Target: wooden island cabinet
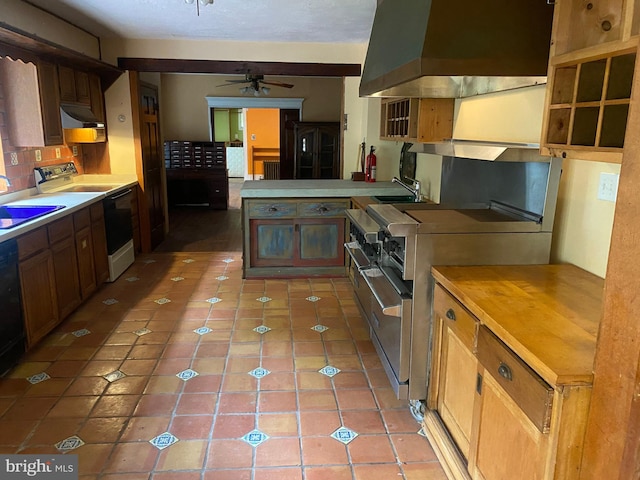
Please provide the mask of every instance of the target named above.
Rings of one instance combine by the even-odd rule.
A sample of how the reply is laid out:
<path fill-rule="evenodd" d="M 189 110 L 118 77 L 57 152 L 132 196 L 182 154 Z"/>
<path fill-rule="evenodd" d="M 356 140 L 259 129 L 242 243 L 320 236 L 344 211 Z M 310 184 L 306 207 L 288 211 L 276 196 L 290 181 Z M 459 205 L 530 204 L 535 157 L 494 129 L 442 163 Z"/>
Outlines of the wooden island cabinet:
<path fill-rule="evenodd" d="M 343 246 L 349 237 L 349 228 L 345 210 L 351 208 L 353 197 L 373 199 L 377 195 L 404 195 L 406 190 L 394 183 L 381 181 L 372 183 L 338 179 L 312 179 L 308 180 L 271 180 L 245 181 L 241 190 L 243 221 L 243 272 L 245 278 L 277 278 L 346 276 L 348 259 Z"/>
<path fill-rule="evenodd" d="M 593 361 L 603 293 L 603 280 L 572 265 L 530 265 L 526 266 L 454 267 L 433 267 L 434 286 L 434 336 L 427 409 L 424 419 L 424 429 L 450 479 L 509 480 L 516 478 L 531 480 L 579 479 L 585 432 L 593 379 Z"/>

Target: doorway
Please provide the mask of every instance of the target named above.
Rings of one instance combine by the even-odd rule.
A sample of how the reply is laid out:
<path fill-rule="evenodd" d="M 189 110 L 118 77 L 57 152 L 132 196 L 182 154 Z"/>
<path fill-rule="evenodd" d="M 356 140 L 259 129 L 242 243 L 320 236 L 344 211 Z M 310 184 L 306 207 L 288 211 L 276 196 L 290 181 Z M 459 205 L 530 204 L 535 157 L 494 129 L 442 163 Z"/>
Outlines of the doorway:
<path fill-rule="evenodd" d="M 245 179 L 252 179 L 265 178 L 265 160 L 269 162 L 277 159 L 277 179 L 294 179 L 294 124 L 302 118 L 302 98 L 254 98 L 232 97 L 206 97 L 209 110 L 209 128 L 211 141 L 215 141 L 216 123 L 216 118 L 221 116 L 215 114 L 223 109 L 242 109 L 246 114 L 246 110 L 261 109 L 279 109 L 279 119 L 277 123 L 279 128 L 279 151 L 275 152 L 272 148 L 252 151 L 251 147 L 253 142 L 246 127 L 243 131 L 243 145 L 242 152 L 244 165 Z M 229 155 L 238 155 L 238 152 L 230 151 Z"/>

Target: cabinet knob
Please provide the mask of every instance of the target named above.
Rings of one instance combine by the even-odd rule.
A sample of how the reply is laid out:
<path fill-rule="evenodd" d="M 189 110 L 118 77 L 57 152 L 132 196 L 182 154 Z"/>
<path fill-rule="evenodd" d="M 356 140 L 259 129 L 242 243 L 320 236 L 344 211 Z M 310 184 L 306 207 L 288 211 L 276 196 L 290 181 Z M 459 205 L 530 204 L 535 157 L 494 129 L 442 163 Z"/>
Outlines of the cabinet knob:
<path fill-rule="evenodd" d="M 329 209 L 329 208 L 325 206 L 320 206 L 317 210 L 321 213 L 325 213 L 330 210 Z"/>
<path fill-rule="evenodd" d="M 451 308 L 447 310 L 445 315 L 446 315 L 447 318 L 453 321 L 457 320 L 456 319 L 455 311 Z"/>
<path fill-rule="evenodd" d="M 278 211 L 277 207 L 273 206 L 272 206 L 268 208 L 268 212 L 276 212 Z"/>
<path fill-rule="evenodd" d="M 504 378 L 509 381 L 513 381 L 511 368 L 507 365 L 505 363 L 501 362 L 498 368 L 498 374 Z"/>

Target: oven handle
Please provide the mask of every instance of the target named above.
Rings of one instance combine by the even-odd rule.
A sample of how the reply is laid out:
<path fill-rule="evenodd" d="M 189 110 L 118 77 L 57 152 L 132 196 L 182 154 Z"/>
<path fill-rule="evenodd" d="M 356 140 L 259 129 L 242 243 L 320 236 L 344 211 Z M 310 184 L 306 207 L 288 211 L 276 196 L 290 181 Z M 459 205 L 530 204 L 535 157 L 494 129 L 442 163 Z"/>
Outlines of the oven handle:
<path fill-rule="evenodd" d="M 370 266 L 370 262 L 358 244 L 353 242 L 348 243 L 344 243 L 344 247 L 356 266 L 359 271 Z"/>
<path fill-rule="evenodd" d="M 111 196 L 106 197 L 107 200 L 116 200 L 127 195 L 131 193 L 132 191 L 131 189 L 127 189 L 123 191 L 115 194 Z"/>
<path fill-rule="evenodd" d="M 372 268 L 361 270 L 362 276 L 382 310 L 384 314 L 395 317 L 401 317 L 402 313 L 402 299 L 393 288 L 386 278 L 378 268 Z M 367 273 L 377 270 L 378 274 L 374 278 Z"/>

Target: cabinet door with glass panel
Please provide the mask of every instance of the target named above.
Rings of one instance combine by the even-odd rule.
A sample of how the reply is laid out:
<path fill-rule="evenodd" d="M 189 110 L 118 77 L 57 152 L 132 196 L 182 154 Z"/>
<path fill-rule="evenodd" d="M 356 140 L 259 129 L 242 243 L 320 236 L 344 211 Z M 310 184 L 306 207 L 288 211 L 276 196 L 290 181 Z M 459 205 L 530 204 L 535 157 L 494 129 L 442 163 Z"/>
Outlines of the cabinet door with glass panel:
<path fill-rule="evenodd" d="M 295 160 L 296 170 L 296 179 L 334 179 L 339 178 L 339 123 L 335 122 L 312 123 L 308 122 L 300 122 L 295 126 L 296 152 Z"/>

